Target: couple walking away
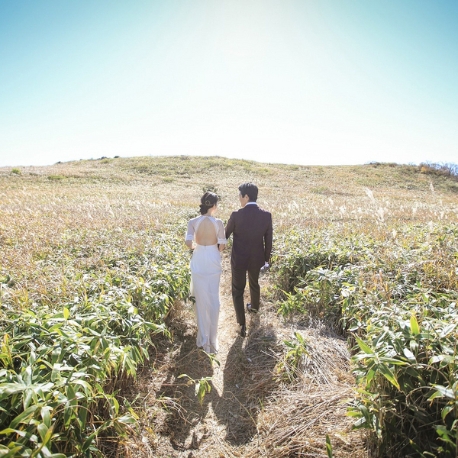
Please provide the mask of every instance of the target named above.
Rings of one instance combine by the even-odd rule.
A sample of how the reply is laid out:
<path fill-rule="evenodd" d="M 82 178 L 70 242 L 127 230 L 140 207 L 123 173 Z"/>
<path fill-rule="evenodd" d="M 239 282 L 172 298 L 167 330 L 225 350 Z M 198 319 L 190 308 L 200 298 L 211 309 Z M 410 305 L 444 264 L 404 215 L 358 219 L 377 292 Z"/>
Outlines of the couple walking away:
<path fill-rule="evenodd" d="M 228 238 L 233 234 L 233 244 L 231 257 L 232 279 L 232 297 L 241 337 L 246 337 L 246 326 L 244 302 L 243 297 L 248 275 L 251 303 L 247 304 L 247 312 L 258 313 L 260 302 L 260 287 L 258 281 L 261 268 L 269 265 L 272 246 L 272 218 L 270 213 L 261 209 L 257 204 L 258 187 L 252 183 L 245 183 L 239 186 L 239 197 L 241 208 L 231 214 L 225 229 L 221 220 L 214 217 L 217 209 L 218 198 L 215 193 L 207 192 L 201 197 L 200 216 L 189 220 L 185 244 L 194 250 L 190 264 L 191 272 L 191 294 L 195 299 L 195 308 L 198 330 L 196 344 L 208 353 L 216 353 L 218 349 L 217 331 L 220 307 L 219 290 L 221 271 L 221 251 L 225 248 Z"/>

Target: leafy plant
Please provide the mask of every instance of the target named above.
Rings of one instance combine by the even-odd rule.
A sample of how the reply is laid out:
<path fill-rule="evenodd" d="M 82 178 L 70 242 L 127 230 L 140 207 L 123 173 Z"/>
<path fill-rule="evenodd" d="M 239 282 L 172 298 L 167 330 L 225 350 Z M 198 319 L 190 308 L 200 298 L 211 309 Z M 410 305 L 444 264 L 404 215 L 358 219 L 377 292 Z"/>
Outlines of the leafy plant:
<path fill-rule="evenodd" d="M 187 384 L 190 385 L 194 384 L 195 388 L 195 393 L 199 401 L 200 405 L 202 405 L 206 394 L 211 392 L 211 386 L 210 382 L 212 381 L 212 377 L 202 377 L 198 379 L 194 379 L 186 374 L 182 374 L 177 377 L 180 378 L 187 378 L 188 380 Z"/>
<path fill-rule="evenodd" d="M 284 242 L 286 247 L 293 246 L 292 250 L 277 254 L 276 265 L 280 284 L 286 286 L 280 310 L 283 314 L 311 314 L 325 319 L 347 335 L 353 346 L 353 363 L 359 386 L 358 398 L 348 413 L 356 418 L 355 427 L 369 428 L 377 438 L 379 453 L 383 455 L 388 450 L 397 456 L 411 453 L 456 456 L 456 380 L 458 376 L 458 359 L 456 344 L 458 324 L 456 258 L 458 229 L 456 225 L 431 226 L 397 226 L 395 244 L 390 237 L 375 239 L 363 235 L 356 238 L 350 234 L 343 239 L 339 235 L 324 237 L 327 244 L 315 242 L 313 236 L 293 234 L 291 239 Z M 443 444 L 437 445 L 438 438 Z"/>
<path fill-rule="evenodd" d="M 158 333 L 167 333 L 164 321 L 174 301 L 186 298 L 189 293 L 189 276 L 187 264 L 174 249 L 174 233 L 169 238 L 158 236 L 163 240 L 140 257 L 127 255 L 122 264 L 117 259 L 105 272 L 89 271 L 78 279 L 74 300 L 59 306 L 37 305 L 20 310 L 5 303 L 2 309 L 0 327 L 4 333 L 0 351 L 0 452 L 8 456 L 27 455 L 34 456 L 101 455 L 99 443 L 103 434 L 108 433 L 123 437 L 130 425 L 136 422 L 136 413 L 118 397 L 117 392 L 136 376 L 138 367 L 149 358 L 148 349 L 153 345 L 152 336 Z M 7 294 L 2 300 L 10 300 Z"/>
<path fill-rule="evenodd" d="M 283 342 L 288 349 L 282 360 L 280 362 L 277 367 L 277 371 L 284 380 L 291 381 L 297 377 L 300 366 L 304 358 L 308 355 L 307 344 L 303 336 L 297 331 L 294 334 L 295 340 L 289 341 L 286 340 Z"/>

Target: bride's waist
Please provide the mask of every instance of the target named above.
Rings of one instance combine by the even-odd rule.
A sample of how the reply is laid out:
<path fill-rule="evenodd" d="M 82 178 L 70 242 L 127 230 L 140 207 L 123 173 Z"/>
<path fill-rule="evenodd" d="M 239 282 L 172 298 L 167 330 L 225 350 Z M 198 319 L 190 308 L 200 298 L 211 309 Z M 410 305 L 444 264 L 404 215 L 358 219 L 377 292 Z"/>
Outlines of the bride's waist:
<path fill-rule="evenodd" d="M 218 247 L 218 244 L 207 245 L 203 245 L 196 243 L 196 248 L 213 248 Z"/>

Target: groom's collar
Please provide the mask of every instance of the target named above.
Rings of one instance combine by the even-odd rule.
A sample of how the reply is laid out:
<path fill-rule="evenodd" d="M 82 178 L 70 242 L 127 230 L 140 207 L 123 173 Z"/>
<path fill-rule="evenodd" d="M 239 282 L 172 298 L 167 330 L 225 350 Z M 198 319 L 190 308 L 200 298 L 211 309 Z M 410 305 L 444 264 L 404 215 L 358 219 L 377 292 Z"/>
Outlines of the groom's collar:
<path fill-rule="evenodd" d="M 257 205 L 257 202 L 247 202 L 245 206 L 252 205 Z"/>

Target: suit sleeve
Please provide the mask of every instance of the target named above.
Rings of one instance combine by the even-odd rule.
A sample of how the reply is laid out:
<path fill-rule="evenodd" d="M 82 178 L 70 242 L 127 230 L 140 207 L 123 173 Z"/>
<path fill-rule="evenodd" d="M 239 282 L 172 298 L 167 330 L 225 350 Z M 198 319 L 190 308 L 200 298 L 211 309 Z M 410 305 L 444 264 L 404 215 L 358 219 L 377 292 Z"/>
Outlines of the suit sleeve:
<path fill-rule="evenodd" d="M 230 217 L 226 226 L 225 233 L 226 239 L 229 239 L 230 236 L 233 232 L 235 227 L 234 214 L 233 212 Z"/>
<path fill-rule="evenodd" d="M 272 250 L 273 232 L 272 217 L 273 216 L 269 215 L 269 222 L 268 227 L 264 235 L 265 258 L 265 262 L 271 263 L 270 262 L 270 258 Z"/>

